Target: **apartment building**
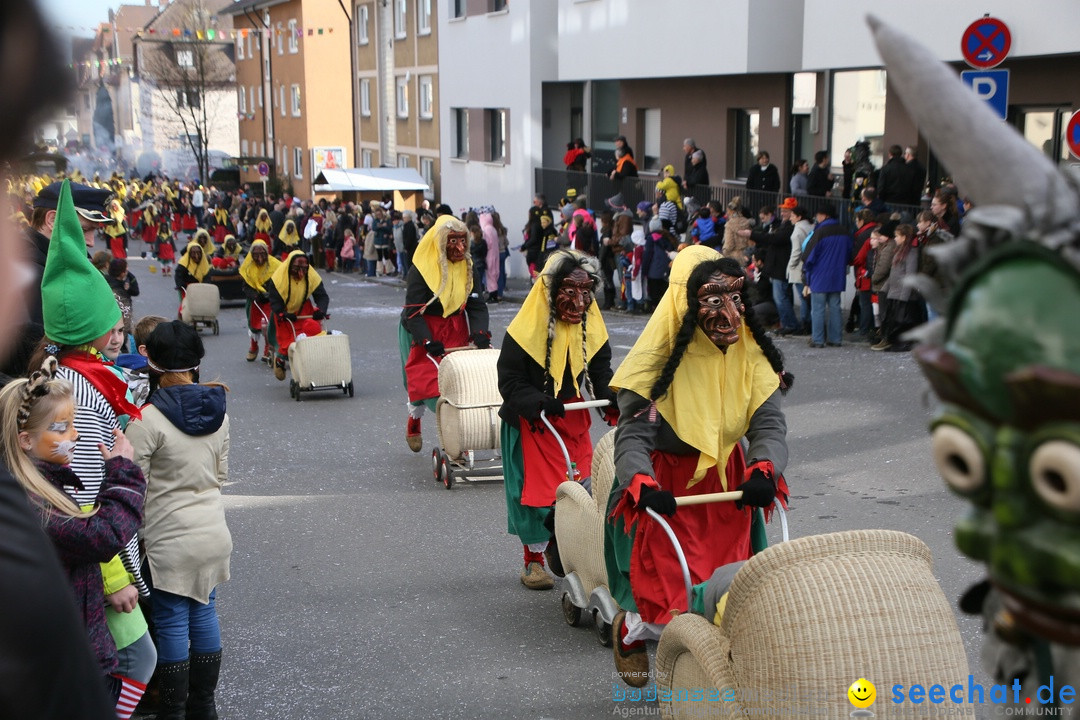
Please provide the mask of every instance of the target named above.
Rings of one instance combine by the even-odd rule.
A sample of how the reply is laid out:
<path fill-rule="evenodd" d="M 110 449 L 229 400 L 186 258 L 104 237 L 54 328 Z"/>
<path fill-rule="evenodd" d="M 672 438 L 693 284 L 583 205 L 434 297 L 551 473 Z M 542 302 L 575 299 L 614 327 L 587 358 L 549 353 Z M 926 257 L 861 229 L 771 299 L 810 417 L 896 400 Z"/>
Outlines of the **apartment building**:
<path fill-rule="evenodd" d="M 276 187 L 302 197 L 313 197 L 312 182 L 323 168 L 353 167 L 355 150 L 353 108 L 351 26 L 353 19 L 336 0 L 248 0 L 231 5 L 222 11 L 233 17 L 236 30 L 237 95 L 239 110 L 241 179 L 252 184 L 259 183 L 258 162 L 268 162 Z"/>
<path fill-rule="evenodd" d="M 947 175 L 890 87 L 864 18 L 869 11 L 917 36 L 937 57 L 963 71 L 961 37 L 968 25 L 989 13 L 1010 27 L 1013 46 L 1001 68 L 1009 69 L 1007 120 L 1057 162 L 1068 161 L 1063 132 L 1071 112 L 1080 107 L 1080 38 L 1072 30 L 1080 25 L 1080 5 L 1073 0 L 1033 0 L 1020 6 L 1008 0 L 961 0 L 945 4 L 930 0 L 883 4 L 852 0 L 680 0 L 659 4 L 645 0 L 553 0 L 549 2 L 506 2 L 502 0 L 454 0 L 438 8 L 443 199 L 455 208 L 484 203 L 494 204 L 511 224 L 524 216 L 536 186 L 536 168 L 561 169 L 567 142 L 580 135 L 593 148 L 592 171 L 602 173 L 612 165 L 615 135 L 627 136 L 644 177 L 655 176 L 669 162 L 682 172 L 682 140 L 692 137 L 707 154 L 711 184 L 740 184 L 759 149 L 768 151 L 786 182 L 793 161 L 827 149 L 838 166 L 844 150 L 859 140 L 869 141 L 879 166 L 882 149 L 892 144 L 913 145 L 934 179 Z"/>

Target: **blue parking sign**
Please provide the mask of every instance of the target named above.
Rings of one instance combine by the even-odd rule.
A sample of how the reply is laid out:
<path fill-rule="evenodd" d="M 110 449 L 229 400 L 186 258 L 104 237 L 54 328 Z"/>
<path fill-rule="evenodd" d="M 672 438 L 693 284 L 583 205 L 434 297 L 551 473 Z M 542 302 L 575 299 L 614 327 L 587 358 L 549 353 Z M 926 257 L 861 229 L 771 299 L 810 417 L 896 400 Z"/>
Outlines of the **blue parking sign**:
<path fill-rule="evenodd" d="M 984 99 L 994 112 L 1003 120 L 1007 118 L 1008 98 L 1009 70 L 970 70 L 961 72 L 961 80 L 972 89 L 980 99 Z"/>

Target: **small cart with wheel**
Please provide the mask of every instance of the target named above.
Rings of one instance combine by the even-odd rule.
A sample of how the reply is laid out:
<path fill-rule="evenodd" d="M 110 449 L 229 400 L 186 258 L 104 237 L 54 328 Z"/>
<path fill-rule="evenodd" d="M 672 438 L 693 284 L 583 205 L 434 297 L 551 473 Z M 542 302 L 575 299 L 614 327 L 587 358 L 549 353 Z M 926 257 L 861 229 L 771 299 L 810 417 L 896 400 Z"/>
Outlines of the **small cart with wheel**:
<path fill-rule="evenodd" d="M 210 283 L 191 283 L 184 289 L 180 309 L 180 320 L 198 330 L 201 325 L 212 330 L 213 335 L 219 335 L 218 314 L 220 310 L 220 292 L 218 286 Z"/>
<path fill-rule="evenodd" d="M 354 396 L 351 362 L 351 351 L 348 336 L 342 333 L 335 333 L 298 338 L 288 346 L 288 362 L 291 375 L 289 386 L 290 394 L 298 403 L 301 399 L 301 393 L 328 390 L 339 390 L 350 397 Z"/>
<path fill-rule="evenodd" d="M 503 401 L 498 388 L 497 362 L 500 352 L 496 349 L 450 348 L 438 364 L 439 397 L 435 409 L 439 443 L 432 453 L 432 466 L 434 479 L 450 490 L 456 482 L 499 481 L 503 479 L 502 457 L 500 447 L 500 420 L 497 414 Z"/>

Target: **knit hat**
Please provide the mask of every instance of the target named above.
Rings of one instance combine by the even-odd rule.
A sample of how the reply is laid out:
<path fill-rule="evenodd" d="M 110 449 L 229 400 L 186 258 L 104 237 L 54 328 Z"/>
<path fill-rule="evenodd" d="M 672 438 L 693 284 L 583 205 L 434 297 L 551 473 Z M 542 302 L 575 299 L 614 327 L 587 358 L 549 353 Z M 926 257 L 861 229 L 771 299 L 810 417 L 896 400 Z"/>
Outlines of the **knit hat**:
<path fill-rule="evenodd" d="M 781 203 L 780 208 L 783 209 L 794 209 L 798 204 L 798 200 L 794 197 L 788 197 Z"/>
<path fill-rule="evenodd" d="M 121 311 L 106 279 L 88 260 L 82 227 L 72 199 L 69 181 L 65 180 L 58 197 L 56 217 L 41 283 L 42 309 L 45 333 L 48 338 L 57 344 L 73 346 L 90 343 L 109 332 L 121 317 Z"/>
<path fill-rule="evenodd" d="M 649 220 L 648 229 L 651 233 L 659 232 L 662 230 L 663 226 L 662 222 L 659 216 L 654 216 Z"/>
<path fill-rule="evenodd" d="M 157 372 L 181 372 L 197 369 L 204 355 L 203 343 L 197 331 L 191 326 L 179 320 L 174 320 L 169 322 L 159 323 L 147 338 L 146 346 L 150 367 Z"/>

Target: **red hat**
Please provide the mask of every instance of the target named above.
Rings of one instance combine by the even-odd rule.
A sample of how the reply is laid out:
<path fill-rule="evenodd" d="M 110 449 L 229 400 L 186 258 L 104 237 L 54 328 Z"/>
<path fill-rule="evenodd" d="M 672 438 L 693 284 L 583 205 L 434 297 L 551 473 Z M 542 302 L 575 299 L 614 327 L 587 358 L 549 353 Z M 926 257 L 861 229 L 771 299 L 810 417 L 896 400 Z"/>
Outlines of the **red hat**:
<path fill-rule="evenodd" d="M 783 209 L 793 209 L 797 207 L 798 203 L 795 197 L 788 197 L 781 203 L 780 208 Z"/>

